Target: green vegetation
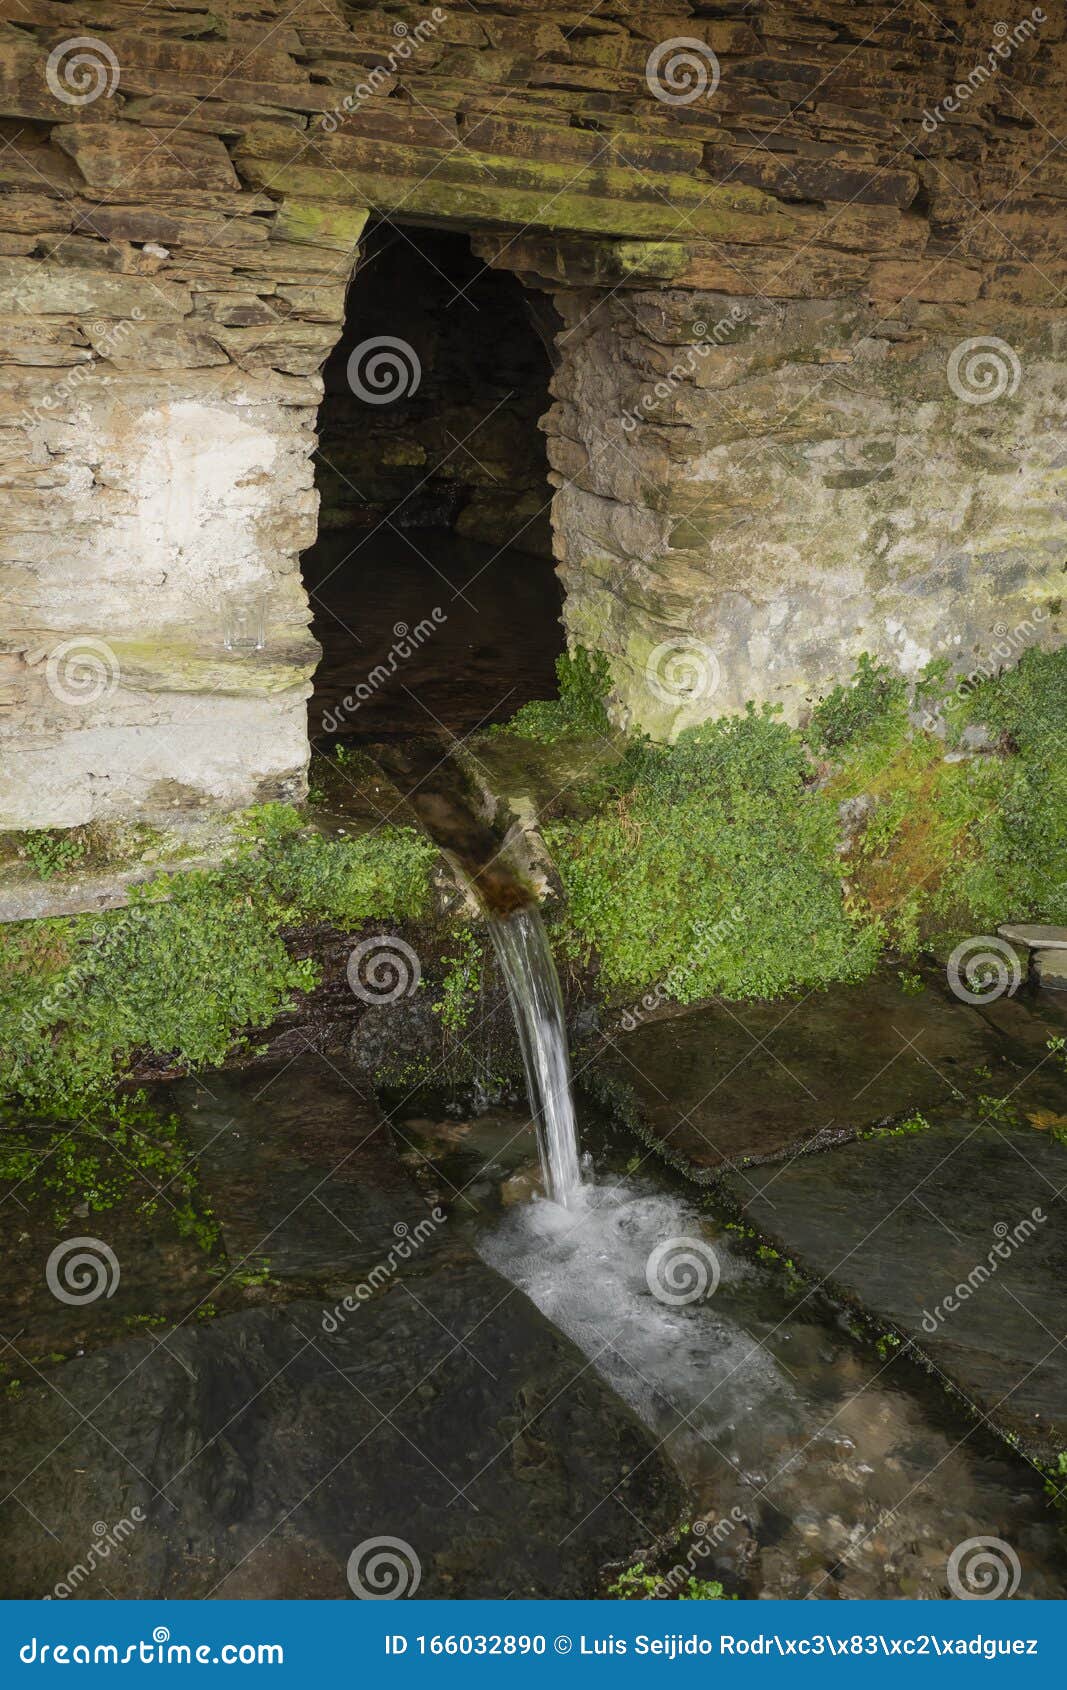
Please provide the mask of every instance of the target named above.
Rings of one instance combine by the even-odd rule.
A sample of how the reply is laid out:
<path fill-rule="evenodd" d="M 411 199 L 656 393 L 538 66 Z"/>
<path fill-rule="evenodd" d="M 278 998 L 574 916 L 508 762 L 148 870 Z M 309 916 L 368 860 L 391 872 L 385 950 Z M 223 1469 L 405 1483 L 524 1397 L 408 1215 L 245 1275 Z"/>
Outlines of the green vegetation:
<path fill-rule="evenodd" d="M 610 733 L 611 729 L 604 702 L 610 687 L 610 673 L 606 657 L 579 647 L 572 653 L 565 653 L 555 661 L 560 696 L 556 700 L 532 702 L 522 707 L 501 730 L 524 737 L 551 743 L 569 735 Z"/>
<path fill-rule="evenodd" d="M 1045 1483 L 1045 1492 L 1059 1509 L 1067 1507 L 1067 1451 L 1061 1451 L 1057 1454 L 1055 1466 L 1048 1472 Z"/>
<path fill-rule="evenodd" d="M 906 684 L 865 655 L 850 686 L 836 686 L 817 704 L 805 732 L 788 729 L 769 707 L 688 730 L 670 747 L 632 740 L 601 784 L 596 813 L 545 826 L 569 901 L 554 935 L 559 953 L 582 966 L 596 959 L 607 995 L 619 1002 L 657 986 L 678 1002 L 718 993 L 735 999 L 770 996 L 861 978 L 885 952 L 910 960 L 927 950 L 945 956 L 962 938 L 993 931 L 1005 918 L 1067 922 L 1067 761 L 1059 751 L 1060 726 L 1067 717 L 1067 652 L 1028 652 L 1013 671 L 957 690 L 937 705 L 947 686 L 945 665 L 931 665 L 915 692 L 930 722 L 943 721 L 944 736 L 914 726 Z M 600 712 L 608 685 L 605 667 L 579 652 L 566 661 L 584 703 L 525 707 L 522 732 L 556 737 L 562 725 L 597 720 L 589 690 L 600 687 Z M 841 805 L 863 800 L 853 836 L 841 850 Z M 965 730 L 982 726 L 989 736 L 985 755 L 968 754 Z M 904 968 L 902 990 L 921 990 L 921 976 Z"/>
<path fill-rule="evenodd" d="M 205 1250 L 213 1248 L 218 1235 L 214 1219 L 197 1199 L 193 1172 L 177 1116 L 157 1113 L 141 1092 L 128 1096 L 94 1100 L 73 1118 L 58 1123 L 26 1119 L 7 1108 L 0 1112 L 0 1179 L 16 1188 L 27 1185 L 26 1195 L 47 1193 L 58 1221 L 67 1223 L 74 1202 L 85 1202 L 93 1213 L 110 1210 L 129 1198 L 135 1199 L 147 1221 L 165 1204 L 180 1236 L 191 1238 Z"/>
<path fill-rule="evenodd" d="M 766 996 L 863 976 L 874 965 L 878 941 L 852 924 L 841 898 L 836 805 L 807 795 L 810 768 L 802 742 L 767 709 L 724 719 L 688 731 L 670 748 L 634 743 L 620 760 L 614 795 L 588 821 L 550 825 L 545 831 L 567 893 L 566 923 L 558 941 L 563 951 L 582 963 L 597 953 L 605 987 L 616 997 L 664 981 L 671 997 L 685 1003 L 716 992 L 735 998 Z"/>
<path fill-rule="evenodd" d="M 887 1139 L 911 1136 L 930 1130 L 931 1124 L 920 1112 L 916 1112 L 901 1121 L 887 1126 L 873 1128 L 859 1136 L 869 1140 Z"/>
<path fill-rule="evenodd" d="M 916 727 L 904 683 L 867 657 L 851 683 L 828 691 L 803 732 L 787 727 L 769 706 L 689 729 L 670 747 L 607 736 L 608 662 L 580 649 L 559 661 L 560 698 L 523 708 L 507 730 L 518 737 L 599 742 L 594 804 L 551 809 L 544 829 L 567 895 L 553 927 L 557 954 L 574 968 L 595 967 L 605 997 L 623 1004 L 651 990 L 684 1003 L 704 996 L 767 997 L 863 978 L 886 951 L 906 964 L 926 949 L 940 954 L 1007 918 L 1067 922 L 1067 764 L 1058 741 L 1067 710 L 1067 651 L 1027 654 L 1011 672 L 950 693 L 944 666 L 931 666 L 916 694 L 943 734 Z M 382 827 L 350 838 L 325 836 L 290 806 L 271 804 L 241 819 L 232 860 L 214 871 L 157 874 L 121 911 L 0 926 L 0 1179 L 39 1180 L 61 1209 L 84 1198 L 98 1209 L 137 1186 L 168 1187 L 190 1232 L 212 1236 L 185 1177 L 177 1124 L 159 1118 L 143 1096 L 118 1098 L 115 1080 L 148 1055 L 179 1071 L 220 1064 L 316 982 L 316 966 L 296 954 L 295 933 L 316 923 L 350 933 L 366 920 L 395 923 L 428 919 L 434 850 L 414 828 Z M 463 1029 L 480 986 L 483 940 L 467 927 L 452 936 L 433 1004 L 446 1037 Z M 13 847 L 45 877 L 96 859 L 80 832 L 19 835 Z M 920 989 L 921 975 L 902 965 L 902 990 Z M 1067 1124 L 1052 1117 L 1033 1122 L 1060 1138 Z M 886 1132 L 924 1131 L 920 1116 Z M 848 805 L 850 837 L 842 849 L 842 805 Z"/>
<path fill-rule="evenodd" d="M 235 860 L 216 870 L 160 876 L 133 891 L 128 909 L 0 927 L 0 1057 L 3 1063 L 0 1127 L 0 1180 L 38 1179 L 60 1205 L 84 1197 L 95 1209 L 111 1206 L 138 1182 L 182 1185 L 177 1121 L 162 1121 L 142 1097 L 116 1098 L 116 1078 L 138 1053 L 151 1053 L 184 1070 L 220 1063 L 318 980 L 314 963 L 290 955 L 287 932 L 311 921 L 348 929 L 369 918 L 402 920 L 421 917 L 429 908 L 428 870 L 435 852 L 413 829 L 389 828 L 349 840 L 328 839 L 307 830 L 297 811 L 272 804 L 247 814 Z M 190 1208 L 184 1224 L 194 1232 L 201 1224 Z"/>
<path fill-rule="evenodd" d="M 618 1579 L 608 1587 L 607 1595 L 623 1600 L 645 1600 L 668 1596 L 677 1600 L 716 1600 L 725 1599 L 724 1589 L 720 1581 L 699 1579 L 690 1574 L 679 1587 L 671 1580 L 670 1573 L 658 1577 L 646 1570 L 645 1562 L 637 1562 L 620 1574 Z"/>
<path fill-rule="evenodd" d="M 441 984 L 439 996 L 430 1008 L 438 1015 L 444 1028 L 451 1032 L 460 1032 L 468 1021 L 482 983 L 483 944 L 469 927 L 463 927 L 451 936 L 451 950 L 443 959 L 447 971 Z"/>
<path fill-rule="evenodd" d="M 882 734 L 887 725 L 899 717 L 905 706 L 907 687 L 903 678 L 893 676 L 887 666 L 875 664 L 865 652 L 859 659 L 856 673 L 850 685 L 836 685 L 813 709 L 807 735 L 808 741 L 817 752 L 832 753 L 874 733 Z"/>
<path fill-rule="evenodd" d="M 58 873 L 71 870 L 86 854 L 88 847 L 84 838 L 76 831 L 64 832 L 53 828 L 34 833 L 28 833 L 22 836 L 20 851 L 32 865 L 41 880 L 48 880 Z"/>
<path fill-rule="evenodd" d="M 841 800 L 865 794 L 875 802 L 873 816 L 846 859 L 850 885 L 849 906 L 854 919 L 879 926 L 887 946 L 907 955 L 925 947 L 946 953 L 961 938 L 993 931 L 1006 918 L 1063 923 L 1067 918 L 1067 763 L 1057 747 L 1067 709 L 1067 649 L 1052 653 L 1028 652 L 1011 672 L 954 694 L 943 708 L 945 739 L 910 727 L 904 701 L 890 697 L 882 717 L 854 742 L 829 781 L 827 793 Z M 995 752 L 946 761 L 946 754 L 958 751 L 965 728 L 982 725 L 993 737 Z"/>

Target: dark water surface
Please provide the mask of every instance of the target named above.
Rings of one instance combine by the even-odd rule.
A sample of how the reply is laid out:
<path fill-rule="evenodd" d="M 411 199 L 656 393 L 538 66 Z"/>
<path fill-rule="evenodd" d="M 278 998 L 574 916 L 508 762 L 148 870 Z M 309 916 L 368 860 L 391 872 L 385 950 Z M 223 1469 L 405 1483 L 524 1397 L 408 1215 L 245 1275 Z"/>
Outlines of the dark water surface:
<path fill-rule="evenodd" d="M 564 648 L 560 617 L 562 597 L 550 559 L 515 550 L 465 541 L 443 528 L 395 530 L 384 524 L 376 530 L 356 529 L 323 535 L 305 557 L 302 568 L 314 612 L 313 631 L 324 651 L 310 708 L 311 735 L 327 732 L 370 741 L 403 738 L 443 727 L 459 737 L 483 723 L 504 720 L 531 699 L 555 696 L 555 659 Z M 392 671 L 386 679 L 370 679 L 379 665 Z M 346 696 L 356 697 L 358 708 L 343 708 Z"/>

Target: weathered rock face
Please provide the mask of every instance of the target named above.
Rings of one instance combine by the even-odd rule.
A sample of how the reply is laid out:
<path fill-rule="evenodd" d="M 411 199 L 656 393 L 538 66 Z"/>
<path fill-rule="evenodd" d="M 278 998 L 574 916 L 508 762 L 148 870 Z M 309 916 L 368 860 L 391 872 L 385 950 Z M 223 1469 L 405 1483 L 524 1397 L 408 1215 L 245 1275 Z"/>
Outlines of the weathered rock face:
<path fill-rule="evenodd" d="M 953 372 L 961 328 L 946 307 L 904 303 L 889 315 L 873 302 L 739 300 L 705 291 L 601 294 L 592 310 L 587 292 L 556 296 L 567 322 L 555 406 L 547 421 L 555 484 L 554 521 L 570 636 L 611 656 L 617 705 L 627 718 L 662 735 L 757 699 L 781 703 L 789 720 L 802 719 L 818 690 L 850 675 L 865 650 L 912 677 L 940 657 L 963 670 L 1015 660 L 1025 645 L 1057 640 L 1063 587 L 1064 326 L 1033 322 L 1019 309 L 972 307 L 968 326 L 1011 331 L 1011 342 L 976 344 Z M 958 396 L 968 379 L 1018 382 L 1018 391 L 979 409 Z"/>
<path fill-rule="evenodd" d="M 1052 612 L 1049 561 L 1066 536 L 1058 504 L 1064 396 L 1053 331 L 1064 280 L 1064 164 L 1055 142 L 1067 54 L 1063 10 L 1044 7 L 1005 27 L 997 0 L 949 0 L 935 12 L 915 0 L 889 10 L 825 0 L 580 10 L 496 0 L 455 9 L 234 0 L 207 11 L 127 1 L 0 0 L 0 319 L 3 343 L 0 463 L 7 493 L 0 548 L 7 625 L 0 650 L 0 825 L 21 827 L 241 803 L 302 790 L 306 757 L 305 702 L 316 655 L 298 563 L 317 526 L 311 463 L 323 364 L 342 334 L 345 294 L 368 213 L 474 234 L 480 257 L 560 295 L 568 317 L 552 423 L 557 525 L 572 636 L 612 654 L 620 708 L 657 732 L 761 696 L 785 699 L 791 714 L 869 646 L 914 669 L 927 651 L 968 653 L 996 626 Z M 740 311 L 693 373 L 650 399 L 701 321 L 718 322 Z M 692 658 L 647 658 L 680 639 L 723 670 L 723 684 L 694 699 Z M 995 341 L 972 393 L 963 341 Z"/>

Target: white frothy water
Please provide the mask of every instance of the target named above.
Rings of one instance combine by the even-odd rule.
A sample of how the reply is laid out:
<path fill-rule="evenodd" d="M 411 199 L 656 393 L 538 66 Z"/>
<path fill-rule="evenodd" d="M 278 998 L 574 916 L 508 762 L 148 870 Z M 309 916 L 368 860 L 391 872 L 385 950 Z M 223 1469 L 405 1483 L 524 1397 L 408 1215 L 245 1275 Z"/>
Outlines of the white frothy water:
<path fill-rule="evenodd" d="M 547 937 L 537 908 L 523 909 L 505 919 L 493 918 L 489 924 L 494 946 L 502 968 L 521 1048 L 531 1108 L 538 1127 L 539 1154 L 546 1190 L 555 1203 L 569 1209 L 581 1184 L 577 1136 L 562 993 Z"/>
<path fill-rule="evenodd" d="M 758 1416 L 761 1438 L 797 1429 L 798 1405 L 789 1380 L 772 1357 L 717 1301 L 714 1286 L 736 1286 L 753 1277 L 752 1267 L 712 1240 L 695 1205 L 628 1180 L 584 1184 L 569 1210 L 543 1200 L 515 1208 L 498 1227 L 478 1241 L 485 1260 L 525 1292 L 541 1311 L 569 1336 L 657 1435 L 670 1438 L 676 1458 L 690 1473 L 724 1451 L 731 1467 L 745 1461 L 743 1423 Z M 705 1265 L 704 1272 L 671 1274 L 671 1260 Z"/>

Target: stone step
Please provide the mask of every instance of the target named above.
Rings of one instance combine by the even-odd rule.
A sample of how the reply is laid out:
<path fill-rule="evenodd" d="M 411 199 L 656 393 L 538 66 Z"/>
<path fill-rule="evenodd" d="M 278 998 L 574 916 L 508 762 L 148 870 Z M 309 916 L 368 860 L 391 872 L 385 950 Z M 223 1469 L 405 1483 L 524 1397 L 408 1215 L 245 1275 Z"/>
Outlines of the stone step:
<path fill-rule="evenodd" d="M 1035 951 L 1042 950 L 1067 950 L 1067 927 L 1049 925 L 1031 924 L 1003 923 L 998 926 L 998 934 L 1009 942 Z"/>
<path fill-rule="evenodd" d="M 1031 964 L 1032 970 L 1039 984 L 1046 989 L 1060 991 L 1067 991 L 1067 948 L 1048 948 L 1034 951 Z"/>

